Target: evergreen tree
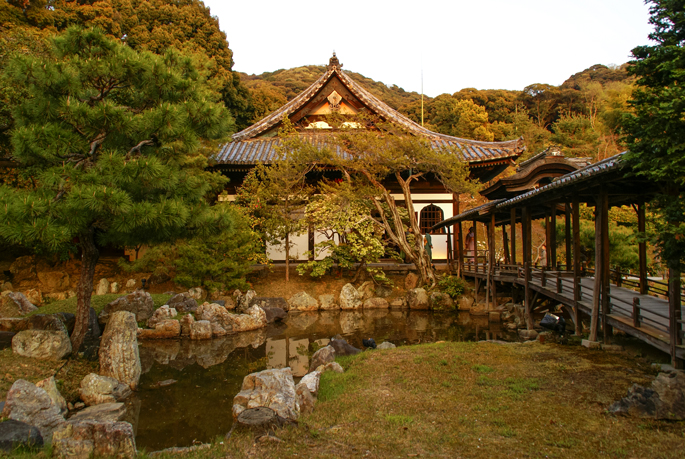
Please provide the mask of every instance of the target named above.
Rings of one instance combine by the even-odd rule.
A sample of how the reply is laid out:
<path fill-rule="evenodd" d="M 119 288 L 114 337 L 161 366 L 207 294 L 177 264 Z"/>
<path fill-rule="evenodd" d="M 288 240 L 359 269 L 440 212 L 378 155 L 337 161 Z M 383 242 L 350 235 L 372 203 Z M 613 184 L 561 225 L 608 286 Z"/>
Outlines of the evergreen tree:
<path fill-rule="evenodd" d="M 81 251 L 81 272 L 78 285 L 78 309 L 72 343 L 75 350 L 79 349 L 86 331 L 95 268 L 99 255 L 98 245 L 134 246 L 178 239 L 199 233 L 209 234 L 222 226 L 228 216 L 206 204 L 205 195 L 226 182 L 218 173 L 205 172 L 206 158 L 202 153 L 202 138 L 220 138 L 230 129 L 232 120 L 220 101 L 220 96 L 209 89 L 204 71 L 195 68 L 190 59 L 172 50 L 162 56 L 138 51 L 108 38 L 100 31 L 71 28 L 53 40 L 54 60 L 42 60 L 29 55 L 14 59 L 7 68 L 13 83 L 28 88 L 28 98 L 14 111 L 13 158 L 33 176 L 34 187 L 19 190 L 4 186 L 0 187 L 0 237 L 12 243 L 41 246 L 52 251 L 65 251 L 75 243 Z"/>
<path fill-rule="evenodd" d="M 631 104 L 635 112 L 624 117 L 624 128 L 629 152 L 626 156 L 627 163 L 639 175 L 661 184 L 660 192 L 653 203 L 662 217 L 662 225 L 657 230 L 657 241 L 661 256 L 672 270 L 672 281 L 677 278 L 685 263 L 685 161 L 685 47 L 685 3 L 681 0 L 651 0 L 650 22 L 656 28 L 649 37 L 656 44 L 638 47 L 632 50 L 635 59 L 627 71 L 637 77 L 636 87 Z"/>

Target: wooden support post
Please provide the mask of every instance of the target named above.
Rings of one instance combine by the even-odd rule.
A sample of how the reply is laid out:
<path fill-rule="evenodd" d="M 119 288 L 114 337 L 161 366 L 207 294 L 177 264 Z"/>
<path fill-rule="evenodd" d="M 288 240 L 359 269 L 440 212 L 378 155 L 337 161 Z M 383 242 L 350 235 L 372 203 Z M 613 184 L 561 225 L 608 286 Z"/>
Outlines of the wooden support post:
<path fill-rule="evenodd" d="M 580 287 L 580 277 L 581 273 L 580 258 L 580 244 L 579 201 L 577 195 L 573 199 L 572 207 L 571 212 L 572 210 L 573 242 L 573 262 L 574 284 L 574 298 L 575 304 L 574 308 L 575 328 L 576 326 L 575 334 L 578 336 L 582 335 L 582 328 L 580 322 L 580 314 L 578 302 L 580 302 L 582 298 Z"/>
<path fill-rule="evenodd" d="M 522 210 L 522 220 L 523 252 L 523 262 L 531 265 L 532 261 L 532 246 L 531 217 L 529 209 L 525 206 Z"/>
<path fill-rule="evenodd" d="M 545 259 L 540 261 L 543 267 L 550 267 L 551 265 L 550 249 L 551 233 L 550 215 L 548 212 L 545 216 L 545 239 L 544 243 L 547 249 L 544 251 Z"/>
<path fill-rule="evenodd" d="M 609 206 L 608 192 L 606 186 L 600 187 L 600 198 L 602 202 L 601 237 L 602 257 L 601 261 L 602 277 L 601 302 L 603 339 L 605 344 L 609 344 L 611 336 L 613 335 L 613 328 L 608 324 L 607 317 L 611 312 L 610 293 L 610 269 L 609 236 L 608 216 Z"/>
<path fill-rule="evenodd" d="M 603 186 L 600 186 L 600 192 L 596 199 L 595 212 L 595 273 L 591 319 L 591 323 L 589 341 L 597 341 L 599 324 L 603 282 L 603 260 L 604 256 L 603 237 L 603 219 L 605 215 L 603 208 L 604 204 L 604 196 L 606 193 Z"/>
<path fill-rule="evenodd" d="M 640 300 L 638 297 L 634 297 L 633 300 L 633 308 L 632 313 L 633 325 L 636 329 L 640 327 Z"/>
<path fill-rule="evenodd" d="M 475 272 L 478 273 L 478 228 L 477 221 L 474 220 L 472 223 L 473 223 L 474 233 L 474 248 L 473 252 L 474 268 Z"/>
<path fill-rule="evenodd" d="M 553 270 L 557 270 L 557 248 L 556 227 L 557 213 L 556 204 L 552 204 L 551 206 L 549 235 L 550 237 L 549 242 L 547 245 L 547 249 L 549 256 L 549 261 L 548 266 Z"/>
<path fill-rule="evenodd" d="M 676 353 L 677 348 L 682 345 L 682 334 L 681 336 L 682 325 L 680 321 L 682 320 L 681 305 L 681 272 L 677 269 L 669 268 L 669 323 L 670 345 L 671 363 L 674 368 L 679 369 L 683 369 L 683 359 L 677 358 Z M 675 260 L 674 265 L 680 261 Z"/>
<path fill-rule="evenodd" d="M 453 262 L 456 257 L 456 263 L 457 275 L 460 276 L 462 275 L 462 266 L 463 258 L 462 247 L 460 243 L 461 239 L 461 224 L 459 223 L 453 226 L 452 245 L 454 251 L 453 256 Z M 460 214 L 460 202 L 458 194 L 452 194 L 453 215 L 455 216 Z"/>
<path fill-rule="evenodd" d="M 464 252 L 463 239 L 463 235 L 462 231 L 463 231 L 462 223 L 460 221 L 456 226 L 458 233 L 457 247 L 458 249 L 458 274 L 462 279 L 464 276 Z"/>
<path fill-rule="evenodd" d="M 556 281 L 557 293 L 559 294 L 563 293 L 563 287 L 562 278 L 560 272 L 557 272 L 557 277 Z"/>
<path fill-rule="evenodd" d="M 648 294 L 649 289 L 647 275 L 647 265 L 646 242 L 644 241 L 638 243 L 639 259 L 640 292 L 642 294 Z M 643 236 L 645 232 L 645 203 L 637 203 L 638 232 Z"/>
<path fill-rule="evenodd" d="M 450 226 L 446 226 L 445 228 L 447 236 L 447 265 L 448 271 L 451 276 L 453 272 L 454 258 L 454 252 L 452 242 L 453 240 L 450 233 Z"/>
<path fill-rule="evenodd" d="M 512 208 L 510 212 L 511 212 L 511 263 L 516 265 L 517 261 L 516 250 L 516 208 Z"/>
<path fill-rule="evenodd" d="M 496 251 L 495 224 L 495 213 L 493 212 L 491 216 L 489 227 L 489 232 L 490 236 L 489 239 L 490 243 L 489 246 L 490 284 L 489 286 L 491 290 L 490 292 L 493 303 L 493 307 L 496 307 L 495 300 L 496 293 L 495 292 L 495 286 L 494 277 L 495 273 Z"/>
<path fill-rule="evenodd" d="M 524 262 L 524 296 L 525 318 L 528 331 L 533 329 L 533 318 L 532 314 L 531 293 L 530 285 L 531 277 L 531 270 L 529 262 Z"/>
<path fill-rule="evenodd" d="M 568 201 L 565 205 L 565 235 L 566 257 L 566 271 L 572 271 L 572 242 L 571 213 L 571 209 L 570 204 Z"/>
<path fill-rule="evenodd" d="M 502 225 L 502 233 L 504 253 L 504 259 L 505 264 L 510 265 L 511 263 L 510 249 L 509 246 L 508 234 L 506 230 L 506 225 Z"/>

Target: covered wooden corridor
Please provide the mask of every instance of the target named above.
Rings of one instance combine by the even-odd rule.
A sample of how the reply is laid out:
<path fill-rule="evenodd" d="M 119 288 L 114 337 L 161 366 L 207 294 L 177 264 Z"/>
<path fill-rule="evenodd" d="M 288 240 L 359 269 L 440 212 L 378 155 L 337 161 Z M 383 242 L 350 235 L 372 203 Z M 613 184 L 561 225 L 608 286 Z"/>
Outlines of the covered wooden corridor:
<path fill-rule="evenodd" d="M 615 328 L 635 337 L 671 355 L 672 365 L 682 369 L 684 358 L 682 300 L 679 272 L 672 270 L 669 283 L 647 279 L 646 243 L 639 243 L 639 276 L 627 276 L 619 271 L 610 269 L 608 211 L 611 206 L 631 205 L 637 214 L 638 231 L 645 232 L 645 204 L 657 189 L 656 185 L 630 175 L 621 166 L 621 154 L 562 176 L 548 184 L 513 197 L 494 200 L 439 223 L 432 228 L 454 227 L 454 246 L 453 267 L 460 275 L 475 278 L 478 284 L 485 284 L 486 305 L 496 304 L 498 282 L 522 287 L 523 291 L 527 328 L 533 328 L 533 313 L 545 308 L 550 301 L 564 306 L 573 320 L 576 334 L 581 335 L 580 317 L 584 314 L 590 317 L 590 341 L 597 341 L 599 329 L 603 330 L 603 341 L 608 344 Z M 581 261 L 579 206 L 582 202 L 595 209 L 595 264 L 597 271 L 588 269 Z M 532 236 L 531 221 L 538 219 L 546 219 L 546 256 L 537 268 L 532 257 Z M 488 247 L 480 251 L 477 239 L 465 248 L 462 227 L 464 222 L 477 229 L 479 224 L 484 226 Z M 556 220 L 560 216 L 565 217 L 565 263 L 557 262 Z M 502 227 L 502 255 L 497 258 L 495 248 L 495 227 Z M 517 260 L 517 246 L 520 242 L 522 249 L 522 260 Z M 471 233 L 471 238 L 478 238 L 476 231 Z M 522 234 L 517 235 L 517 223 Z"/>

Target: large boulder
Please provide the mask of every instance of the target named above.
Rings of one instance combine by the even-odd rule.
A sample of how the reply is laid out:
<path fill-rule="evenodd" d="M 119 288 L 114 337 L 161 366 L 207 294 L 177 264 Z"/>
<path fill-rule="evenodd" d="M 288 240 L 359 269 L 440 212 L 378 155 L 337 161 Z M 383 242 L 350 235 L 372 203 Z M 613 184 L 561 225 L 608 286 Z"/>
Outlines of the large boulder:
<path fill-rule="evenodd" d="M 138 348 L 136 316 L 130 311 L 118 311 L 111 314 L 101 340 L 101 344 L 99 352 L 100 374 L 111 377 L 127 385 L 133 390 L 137 387 L 141 373 L 141 367 Z"/>
<path fill-rule="evenodd" d="M 195 317 L 191 314 L 187 314 L 180 319 L 181 332 L 181 336 L 184 337 L 189 337 L 192 325 L 195 321 Z"/>
<path fill-rule="evenodd" d="M 300 408 L 291 369 L 285 368 L 283 369 L 272 369 L 250 374 L 245 377 L 240 392 L 234 397 L 232 413 L 235 420 L 246 409 L 265 407 L 272 409 L 283 421 L 296 421 L 300 413 Z"/>
<path fill-rule="evenodd" d="M 407 303 L 410 309 L 426 310 L 430 308 L 430 304 L 428 296 L 426 290 L 422 288 L 415 288 L 408 291 L 407 296 Z"/>
<path fill-rule="evenodd" d="M 57 314 L 35 314 L 24 319 L 23 319 L 25 330 L 45 330 L 60 331 L 66 334 L 68 334 L 66 323 L 68 319 L 62 316 L 62 313 Z"/>
<path fill-rule="evenodd" d="M 23 281 L 37 279 L 35 261 L 33 256 L 24 256 L 16 259 L 11 265 L 9 270 L 12 275 L 12 280 L 15 285 L 19 285 Z"/>
<path fill-rule="evenodd" d="M 335 350 L 332 346 L 328 345 L 328 346 L 323 347 L 315 352 L 311 359 L 309 370 L 312 371 L 316 369 L 320 366 L 334 361 L 336 356 Z"/>
<path fill-rule="evenodd" d="M 248 308 L 246 314 L 232 314 L 222 306 L 215 304 L 205 303 L 198 308 L 196 318 L 200 320 L 207 320 L 211 323 L 212 331 L 215 336 L 221 336 L 236 332 L 253 330 L 267 326 L 266 313 L 259 306 L 253 306 Z"/>
<path fill-rule="evenodd" d="M 70 285 L 70 279 L 68 273 L 61 271 L 42 271 L 37 273 L 38 278 L 42 285 L 43 289 L 52 292 L 61 292 L 69 289 Z"/>
<path fill-rule="evenodd" d="M 64 417 L 67 413 L 67 402 L 58 390 L 54 376 L 49 377 L 36 383 L 36 387 L 43 389 L 48 395 L 51 399 L 54 405 L 60 409 L 60 412 Z"/>
<path fill-rule="evenodd" d="M 142 340 L 147 339 L 172 339 L 179 338 L 181 334 L 181 325 L 179 320 L 171 319 L 163 320 L 157 323 L 154 329 L 143 329 L 139 328 L 137 331 L 137 337 Z"/>
<path fill-rule="evenodd" d="M 25 330 L 16 334 L 12 340 L 12 349 L 14 354 L 44 360 L 61 360 L 72 352 L 71 342 L 68 335 L 64 331 L 41 330 Z"/>
<path fill-rule="evenodd" d="M 331 294 L 324 294 L 319 296 L 320 310 L 336 310 L 340 308 L 336 299 L 335 295 Z"/>
<path fill-rule="evenodd" d="M 65 422 L 59 408 L 53 401 L 45 390 L 23 379 L 18 379 L 12 386 L 7 394 L 5 405 L 2 416 L 29 424 L 38 428 L 45 443 L 49 445 L 52 441 L 53 432 L 61 425 Z"/>
<path fill-rule="evenodd" d="M 318 301 L 307 293 L 305 292 L 300 292 L 292 296 L 288 301 L 289 311 L 311 311 L 318 310 L 319 306 Z"/>
<path fill-rule="evenodd" d="M 22 293 L 8 291 L 2 293 L 0 296 L 0 318 L 6 318 L 21 317 L 38 309 L 38 308 L 29 301 Z"/>
<path fill-rule="evenodd" d="M 362 305 L 361 295 L 357 290 L 352 284 L 348 283 L 341 290 L 339 298 L 339 302 L 341 309 L 346 310 L 355 309 L 359 309 Z"/>
<path fill-rule="evenodd" d="M 247 311 L 247 309 L 253 305 L 253 300 L 258 297 L 254 290 L 249 290 L 244 294 L 239 290 L 235 290 L 233 294 L 235 300 L 236 308 L 236 312 L 243 313 Z"/>
<path fill-rule="evenodd" d="M 347 343 L 347 341 L 341 338 L 337 339 L 331 339 L 330 344 L 329 344 L 335 351 L 335 356 L 342 356 L 353 355 L 357 354 L 361 352 L 361 350 Z"/>
<path fill-rule="evenodd" d="M 108 402 L 87 407 L 72 416 L 69 420 L 70 422 L 86 420 L 109 421 L 124 421 L 128 412 L 124 403 Z"/>
<path fill-rule="evenodd" d="M 430 303 L 430 307 L 435 310 L 449 310 L 454 309 L 454 302 L 451 297 L 447 294 L 442 292 L 431 292 L 429 299 Z"/>
<path fill-rule="evenodd" d="M 318 396 L 319 386 L 320 382 L 320 378 L 322 373 L 321 371 L 316 370 L 307 374 L 301 379 L 300 383 L 305 384 L 311 393 L 314 397 Z"/>
<path fill-rule="evenodd" d="M 417 287 L 419 279 L 418 275 L 410 272 L 405 278 L 404 287 L 405 285 L 405 290 L 409 291 Z"/>
<path fill-rule="evenodd" d="M 377 346 L 378 351 L 379 350 L 383 350 L 392 349 L 396 348 L 396 345 L 390 342 L 386 341 L 381 344 Z"/>
<path fill-rule="evenodd" d="M 23 293 L 27 300 L 32 304 L 39 307 L 43 304 L 43 295 L 41 291 L 37 289 L 29 289 L 23 292 Z"/>
<path fill-rule="evenodd" d="M 190 326 L 190 331 L 189 336 L 191 340 L 202 340 L 211 339 L 213 335 L 212 325 L 209 321 L 205 320 L 194 321 Z"/>
<path fill-rule="evenodd" d="M 176 294 L 169 299 L 166 304 L 170 308 L 175 309 L 179 313 L 193 313 L 197 310 L 198 306 L 196 299 L 189 296 L 185 294 Z"/>
<path fill-rule="evenodd" d="M 256 305 L 262 307 L 263 309 L 270 308 L 279 308 L 285 311 L 289 310 L 288 309 L 288 303 L 285 298 L 279 297 L 260 297 L 254 296 L 250 301 L 249 307 Z"/>
<path fill-rule="evenodd" d="M 155 310 L 151 318 L 147 322 L 147 326 L 150 328 L 154 328 L 161 322 L 166 320 L 175 318 L 178 314 L 176 309 L 167 305 L 162 305 L 159 309 Z"/>
<path fill-rule="evenodd" d="M 149 292 L 139 291 L 134 292 L 116 299 L 105 306 L 99 316 L 99 322 L 106 324 L 112 314 L 118 311 L 127 311 L 133 313 L 136 321 L 146 321 L 151 318 L 154 312 L 154 302 Z"/>
<path fill-rule="evenodd" d="M 54 434 L 53 449 L 53 455 L 59 458 L 87 459 L 91 457 L 102 457 L 135 458 L 137 454 L 134 434 L 132 424 L 125 422 L 86 420 L 65 422 Z"/>
<path fill-rule="evenodd" d="M 366 301 L 367 299 L 372 298 L 375 294 L 375 285 L 373 281 L 365 281 L 357 290 L 361 298 L 360 298 L 362 302 Z"/>
<path fill-rule="evenodd" d="M 0 450 L 10 454 L 14 449 L 21 447 L 36 448 L 41 448 L 44 444 L 43 439 L 38 428 L 21 421 L 10 419 L 0 423 Z"/>
<path fill-rule="evenodd" d="M 109 293 L 110 289 L 110 282 L 105 278 L 101 278 L 96 287 L 95 291 L 95 295 L 104 295 Z"/>
<path fill-rule="evenodd" d="M 130 396 L 132 392 L 129 386 L 120 382 L 114 378 L 98 375 L 93 372 L 84 377 L 80 384 L 80 399 L 88 406 L 106 403 L 112 403 L 119 402 Z"/>
<path fill-rule="evenodd" d="M 268 324 L 276 322 L 281 322 L 288 318 L 288 314 L 284 309 L 276 307 L 264 307 L 260 306 L 264 311 L 266 315 L 266 320 Z"/>
<path fill-rule="evenodd" d="M 373 297 L 375 298 L 370 298 L 364 301 L 363 306 L 364 309 L 388 309 L 389 305 L 388 301 L 382 298 Z"/>
<path fill-rule="evenodd" d="M 629 389 L 627 396 L 611 405 L 608 412 L 626 415 L 634 415 L 642 417 L 678 421 L 685 420 L 685 375 L 681 371 L 669 373 L 659 373 L 649 389 L 635 384 Z"/>

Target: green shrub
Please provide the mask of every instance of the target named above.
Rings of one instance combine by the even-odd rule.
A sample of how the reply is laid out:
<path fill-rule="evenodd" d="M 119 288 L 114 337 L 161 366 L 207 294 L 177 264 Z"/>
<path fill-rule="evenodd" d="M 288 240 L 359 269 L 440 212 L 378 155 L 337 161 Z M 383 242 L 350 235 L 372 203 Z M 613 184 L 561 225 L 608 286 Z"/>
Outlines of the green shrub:
<path fill-rule="evenodd" d="M 438 286 L 441 291 L 449 295 L 451 298 L 456 299 L 462 295 L 465 290 L 466 284 L 464 280 L 458 277 L 454 276 L 445 276 L 438 281 Z"/>

